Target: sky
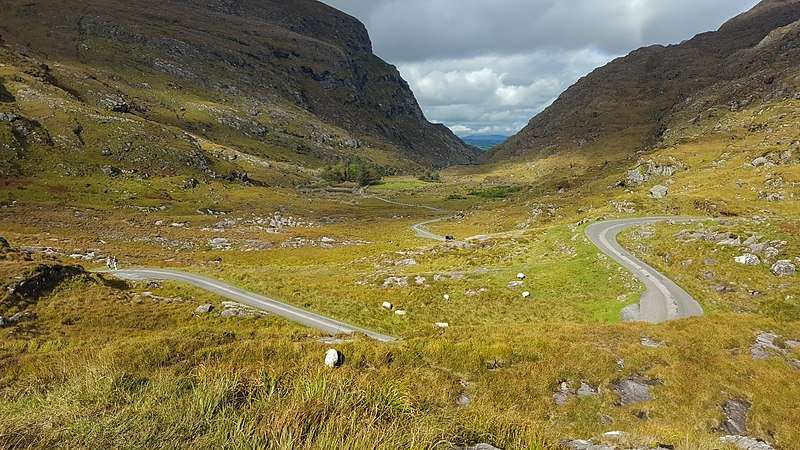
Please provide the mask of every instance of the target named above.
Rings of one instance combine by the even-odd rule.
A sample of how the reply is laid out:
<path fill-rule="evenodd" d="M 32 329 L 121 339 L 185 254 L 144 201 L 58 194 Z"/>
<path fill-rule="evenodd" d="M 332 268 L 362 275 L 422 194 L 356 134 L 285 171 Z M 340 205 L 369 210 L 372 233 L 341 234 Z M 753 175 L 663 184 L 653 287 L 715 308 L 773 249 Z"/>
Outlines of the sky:
<path fill-rule="evenodd" d="M 361 20 L 369 31 L 376 54 L 397 67 L 410 85 L 429 120 L 445 124 L 460 136 L 480 134 L 514 134 L 581 77 L 619 56 L 646 45 L 678 43 L 701 32 L 715 30 L 728 19 L 753 7 L 758 0 L 322 0 L 327 3 Z"/>

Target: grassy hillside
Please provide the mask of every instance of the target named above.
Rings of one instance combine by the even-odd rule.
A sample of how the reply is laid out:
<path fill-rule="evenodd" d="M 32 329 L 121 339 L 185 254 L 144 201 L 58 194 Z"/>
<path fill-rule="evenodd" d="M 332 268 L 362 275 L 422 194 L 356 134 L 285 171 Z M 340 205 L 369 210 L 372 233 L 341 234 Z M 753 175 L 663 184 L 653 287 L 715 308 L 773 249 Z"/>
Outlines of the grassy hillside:
<path fill-rule="evenodd" d="M 779 260 L 800 266 L 800 102 L 791 95 L 758 95 L 733 107 L 728 95 L 753 84 L 711 84 L 675 113 L 657 143 L 643 150 L 636 126 L 583 147 L 564 144 L 534 158 L 446 169 L 435 183 L 408 176 L 391 176 L 362 192 L 348 185 L 333 188 L 319 178 L 319 169 L 331 154 L 344 160 L 356 156 L 402 170 L 418 170 L 412 159 L 398 161 L 391 145 L 345 146 L 351 132 L 289 103 L 278 102 L 252 116 L 240 113 L 247 103 L 237 95 L 214 97 L 194 88 L 137 78 L 135 66 L 101 71 L 73 61 L 43 66 L 44 58 L 3 46 L 0 73 L 0 393 L 0 448 L 353 448 L 460 448 L 482 442 L 506 449 L 555 449 L 576 438 L 624 449 L 735 449 L 720 441 L 729 401 L 748 402 L 745 434 L 780 449 L 797 448 L 800 352 L 800 283 L 797 275 L 777 276 L 771 269 Z M 644 287 L 584 238 L 585 227 L 600 219 L 656 215 L 686 215 L 707 219 L 689 226 L 668 222 L 629 230 L 620 237 L 625 247 L 681 285 L 702 304 L 705 316 L 658 325 L 621 322 L 621 309 L 637 301 Z M 272 316 L 225 317 L 223 298 L 175 283 L 123 282 L 96 272 L 111 254 L 123 265 L 176 268 L 217 278 L 302 308 L 400 338 L 396 343 L 379 343 L 362 336 L 334 338 Z M 748 52 L 755 68 L 773 44 L 785 49 L 794 28 L 788 27 Z M 639 381 L 649 386 L 651 399 L 629 404 L 617 392 L 621 383 Z M 418 239 L 410 226 L 441 217 L 428 228 L 466 242 L 442 243 Z M 337 348 L 347 359 L 339 369 L 327 369 L 322 362 L 328 348 Z M 322 35 L 313 36 L 321 44 L 332 38 L 357 47 L 358 34 Z M 228 16 L 256 2 L 214 3 Z M 798 77 L 790 63 L 782 74 L 782 87 Z M 755 266 L 735 262 L 745 252 L 759 256 Z M 653 198 L 652 188 L 667 187 L 666 198 Z M 520 271 L 528 275 L 522 286 L 511 285 Z M 123 92 L 125 106 L 105 101 Z M 406 316 L 381 308 L 388 300 Z M 210 313 L 194 313 L 204 303 L 215 307 Z M 323 140 L 307 147 L 312 131 Z"/>
<path fill-rule="evenodd" d="M 224 3 L 168 1 L 155 10 L 145 1 L 97 0 L 55 4 L 10 1 L 0 23 L 0 29 L 10 51 L 2 58 L 12 63 L 14 51 L 36 60 L 35 65 L 48 64 L 49 69 L 38 69 L 48 82 L 61 89 L 69 101 L 134 120 L 141 119 L 220 143 L 256 157 L 318 165 L 322 163 L 358 157 L 392 169 L 407 171 L 429 166 L 439 167 L 473 161 L 478 153 L 464 144 L 447 129 L 427 122 L 409 88 L 396 69 L 371 54 L 371 43 L 363 25 L 353 18 L 313 0 L 286 3 L 281 1 Z"/>
<path fill-rule="evenodd" d="M 798 101 L 786 101 L 723 114 L 724 133 L 712 122 L 698 123 L 694 136 L 641 158 L 682 167 L 672 177 L 655 177 L 640 185 L 613 187 L 640 164 L 621 160 L 618 167 L 561 155 L 531 163 L 515 163 L 484 170 L 461 168 L 444 172 L 442 183 L 390 181 L 373 192 L 399 203 L 430 205 L 465 214 L 430 227 L 461 238 L 512 231 L 459 249 L 415 239 L 408 226 L 443 214 L 341 193 L 310 192 L 215 182 L 187 191 L 170 178 L 129 179 L 57 178 L 6 184 L 0 218 L 3 234 L 18 251 L 5 254 L 2 273 L 10 286 L 39 264 L 60 262 L 94 268 L 101 263 L 70 258 L 70 254 L 118 255 L 124 266 L 147 265 L 182 268 L 216 277 L 324 314 L 403 338 L 396 344 L 381 344 L 361 338 L 336 344 L 325 343 L 317 333 L 278 319 L 222 319 L 220 298 L 175 284 L 115 283 L 105 276 L 87 275 L 62 284 L 32 303 L 4 300 L 0 313 L 4 318 L 26 310 L 32 319 L 4 328 L 1 433 L 11 447 L 88 447 L 139 446 L 157 440 L 163 448 L 209 446 L 295 448 L 445 448 L 486 441 L 503 448 L 555 448 L 562 439 L 591 438 L 612 430 L 625 430 L 630 447 L 671 443 L 678 448 L 720 448 L 718 426 L 724 416 L 722 405 L 732 397 L 750 400 L 749 434 L 788 449 L 799 438 L 794 408 L 800 393 L 784 381 L 795 375 L 796 348 L 760 361 L 749 356 L 758 333 L 772 330 L 786 340 L 800 338 L 797 277 L 779 278 L 769 273 L 772 261 L 800 256 L 797 190 L 800 174 L 795 156 L 776 165 L 752 167 L 755 158 L 787 151 L 796 156 L 797 128 L 781 125 L 797 121 Z M 633 278 L 601 255 L 582 237 L 586 219 L 676 213 L 725 219 L 701 227 L 787 242 L 758 267 L 740 266 L 732 260 L 744 250 L 676 238 L 685 226 L 664 224 L 626 234 L 625 244 L 685 287 L 702 303 L 707 316 L 663 325 L 620 324 L 619 311 L 642 291 Z M 635 375 L 658 381 L 650 402 L 619 407 L 613 383 Z M 575 389 L 582 381 L 599 389 L 599 396 L 571 398 L 561 407 L 552 400 L 564 380 Z M 341 370 L 324 370 L 321 356 L 334 344 L 348 359 Z M 276 213 L 292 218 L 280 232 L 268 231 L 268 219 Z M 671 187 L 665 200 L 651 199 L 648 190 L 657 182 Z M 194 308 L 208 301 L 218 308 L 209 315 L 193 316 Z M 379 307 L 386 300 L 409 313 L 401 318 Z M 507 287 L 520 270 L 529 275 L 524 288 Z M 389 277 L 407 277 L 407 286 L 383 287 Z M 784 201 L 768 201 L 760 191 L 781 192 Z M 664 344 L 656 349 L 641 345 L 645 337 Z M 199 214 L 205 208 L 227 213 L 221 217 Z M 231 249 L 215 247 L 214 238 L 224 238 Z M 432 326 L 442 320 L 451 324 L 443 333 Z M 522 289 L 532 292 L 531 300 L 522 300 Z"/>

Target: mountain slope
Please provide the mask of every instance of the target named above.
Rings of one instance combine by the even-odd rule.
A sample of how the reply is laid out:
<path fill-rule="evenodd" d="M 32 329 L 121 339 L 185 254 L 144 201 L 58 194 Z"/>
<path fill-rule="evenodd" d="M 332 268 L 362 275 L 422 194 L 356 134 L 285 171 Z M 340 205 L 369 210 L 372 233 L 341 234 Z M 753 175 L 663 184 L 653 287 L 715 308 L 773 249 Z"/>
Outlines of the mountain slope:
<path fill-rule="evenodd" d="M 793 77 L 800 65 L 797 46 L 796 21 L 800 20 L 800 3 L 796 0 L 765 0 L 752 10 L 729 21 L 717 31 L 701 34 L 679 45 L 645 47 L 616 60 L 584 77 L 562 94 L 554 104 L 532 119 L 528 126 L 490 154 L 489 158 L 494 161 L 522 157 L 540 157 L 565 149 L 583 148 L 587 152 L 601 155 L 612 147 L 623 148 L 628 155 L 661 142 L 666 131 L 670 129 L 691 110 L 696 114 L 715 105 L 741 105 L 775 97 L 791 97 L 797 92 L 798 80 Z M 768 45 L 762 41 L 775 31 L 788 26 L 780 36 L 771 36 L 781 44 Z"/>
<path fill-rule="evenodd" d="M 409 88 L 396 69 L 372 54 L 371 43 L 363 25 L 353 18 L 315 1 L 230 1 L 170 0 L 165 2 L 108 0 L 37 2 L 7 1 L 0 23 L 0 33 L 11 48 L 27 56 L 40 58 L 52 67 L 51 77 L 75 98 L 90 105 L 114 112 L 132 114 L 227 144 L 251 154 L 284 160 L 321 161 L 359 156 L 389 167 L 440 166 L 472 162 L 477 154 L 444 127 L 427 122 Z"/>

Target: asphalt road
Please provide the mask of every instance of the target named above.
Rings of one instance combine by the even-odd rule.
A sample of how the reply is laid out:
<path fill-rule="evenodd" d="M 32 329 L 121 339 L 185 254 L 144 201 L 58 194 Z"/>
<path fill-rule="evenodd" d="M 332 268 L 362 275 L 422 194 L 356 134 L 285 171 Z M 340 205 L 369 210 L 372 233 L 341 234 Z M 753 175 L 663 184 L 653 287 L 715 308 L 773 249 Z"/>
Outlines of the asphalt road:
<path fill-rule="evenodd" d="M 632 273 L 645 285 L 647 290 L 642 296 L 639 304 L 628 308 L 623 313 L 623 320 L 657 323 L 689 317 L 703 315 L 703 310 L 699 303 L 684 290 L 675 283 L 625 250 L 616 240 L 619 233 L 632 226 L 648 224 L 665 221 L 690 222 L 703 219 L 680 217 L 649 217 L 645 218 L 621 219 L 595 223 L 587 228 L 586 235 L 601 251 L 615 260 Z"/>
<path fill-rule="evenodd" d="M 129 280 L 167 280 L 183 282 L 243 304 L 265 311 L 332 335 L 353 334 L 361 333 L 381 342 L 395 342 L 396 338 L 354 326 L 294 307 L 270 298 L 248 291 L 240 289 L 223 282 L 194 274 L 171 270 L 141 268 L 143 269 L 127 269 L 111 272 L 106 272 L 118 278 Z"/>
<path fill-rule="evenodd" d="M 446 241 L 446 237 L 438 235 L 428 230 L 425 226 L 436 223 L 441 222 L 448 218 L 439 218 L 412 225 L 411 228 L 415 233 L 417 237 L 424 239 L 439 241 Z"/>

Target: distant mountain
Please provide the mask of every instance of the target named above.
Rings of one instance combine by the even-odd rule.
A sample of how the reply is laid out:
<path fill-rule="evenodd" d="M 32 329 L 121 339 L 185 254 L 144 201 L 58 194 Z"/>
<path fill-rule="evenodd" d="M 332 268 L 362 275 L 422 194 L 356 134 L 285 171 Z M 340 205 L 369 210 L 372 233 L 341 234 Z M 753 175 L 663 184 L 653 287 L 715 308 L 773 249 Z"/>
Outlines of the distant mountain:
<path fill-rule="evenodd" d="M 508 136 L 500 135 L 475 135 L 471 136 L 462 137 L 463 141 L 468 144 L 479 148 L 483 150 L 489 150 L 494 147 L 503 143 L 508 139 Z"/>
<path fill-rule="evenodd" d="M 713 114 L 713 108 L 740 108 L 749 104 L 770 99 L 800 97 L 798 71 L 800 64 L 800 0 L 765 0 L 748 12 L 725 23 L 718 31 L 701 34 L 678 45 L 663 46 L 655 45 L 637 50 L 598 69 L 580 80 L 561 95 L 556 102 L 531 120 L 527 127 L 504 144 L 492 150 L 487 157 L 495 161 L 518 158 L 537 158 L 565 150 L 578 150 L 597 154 L 600 159 L 610 152 L 632 154 L 666 142 L 690 122 L 705 114 Z"/>
<path fill-rule="evenodd" d="M 474 162 L 479 154 L 443 126 L 427 122 L 407 83 L 395 68 L 375 56 L 365 27 L 354 18 L 314 0 L 81 0 L 45 1 L 7 0 L 0 16 L 0 34 L 6 45 L 1 62 L 20 68 L 41 65 L 42 95 L 25 94 L 10 112 L 40 123 L 49 132 L 60 134 L 59 127 L 80 127 L 84 136 L 74 142 L 90 155 L 100 154 L 105 146 L 156 145 L 132 131 L 118 143 L 113 141 L 120 135 L 110 124 L 129 124 L 87 114 L 76 115 L 73 124 L 48 124 L 46 119 L 71 116 L 77 108 L 89 107 L 123 117 L 139 116 L 153 126 L 172 127 L 255 156 L 310 165 L 357 156 L 383 166 L 402 168 L 437 167 Z M 20 77 L 6 86 L 16 92 L 30 87 Z M 71 139 L 54 139 L 54 146 L 66 146 Z M 78 148 L 64 148 L 62 153 L 73 156 Z M 45 100 L 44 93 L 64 100 Z M 41 100 L 41 107 L 32 107 L 31 100 Z M 53 107 L 57 114 L 38 114 Z M 152 151 L 156 155 L 164 145 Z"/>

